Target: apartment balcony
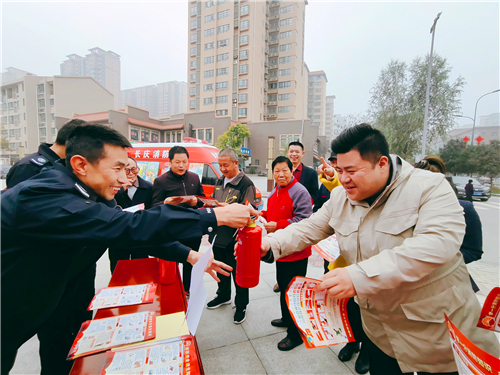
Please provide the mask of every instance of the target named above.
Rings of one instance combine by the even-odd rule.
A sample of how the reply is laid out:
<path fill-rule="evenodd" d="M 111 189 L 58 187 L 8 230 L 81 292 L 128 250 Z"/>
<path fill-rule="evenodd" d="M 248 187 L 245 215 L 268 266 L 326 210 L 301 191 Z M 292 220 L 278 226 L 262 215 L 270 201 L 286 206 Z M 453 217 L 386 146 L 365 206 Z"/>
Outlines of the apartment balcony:
<path fill-rule="evenodd" d="M 268 88 L 268 91 L 266 91 L 270 94 L 277 94 L 278 90 L 277 88 L 272 88 L 274 89 Z"/>
<path fill-rule="evenodd" d="M 268 106 L 277 106 L 277 101 L 269 101 L 268 104 Z"/>
<path fill-rule="evenodd" d="M 272 8 L 276 7 L 280 5 L 280 1 L 279 1 L 274 0 L 270 2 L 269 7 Z"/>
<path fill-rule="evenodd" d="M 46 123 L 44 122 L 40 122 L 39 125 L 40 129 L 41 128 L 46 126 Z"/>
<path fill-rule="evenodd" d="M 269 17 L 269 19 L 270 21 L 279 20 L 280 17 L 279 14 L 277 15 L 273 15 Z"/>
<path fill-rule="evenodd" d="M 270 46 L 279 44 L 279 39 L 275 39 L 273 40 L 269 40 L 268 44 L 270 45 Z"/>
<path fill-rule="evenodd" d="M 278 65 L 270 65 L 269 68 L 270 70 L 274 69 L 278 69 Z"/>
<path fill-rule="evenodd" d="M 269 56 L 272 57 L 278 57 L 279 56 L 279 52 L 273 52 L 275 53 L 270 53 Z"/>
<path fill-rule="evenodd" d="M 269 29 L 269 31 L 277 31 L 279 30 L 279 26 L 270 26 Z"/>
<path fill-rule="evenodd" d="M 271 77 L 267 80 L 270 82 L 274 82 L 278 81 L 278 77 Z"/>
<path fill-rule="evenodd" d="M 277 118 L 277 114 L 273 113 L 275 114 L 267 114 L 267 118 L 270 119 L 275 119 Z"/>

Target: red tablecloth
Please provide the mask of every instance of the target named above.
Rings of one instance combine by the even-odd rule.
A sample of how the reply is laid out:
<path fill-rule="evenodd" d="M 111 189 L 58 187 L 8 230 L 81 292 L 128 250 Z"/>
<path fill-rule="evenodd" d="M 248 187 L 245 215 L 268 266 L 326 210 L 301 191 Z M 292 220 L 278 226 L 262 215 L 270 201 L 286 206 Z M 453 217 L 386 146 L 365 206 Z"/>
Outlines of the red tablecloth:
<path fill-rule="evenodd" d="M 187 306 L 182 283 L 178 267 L 175 267 L 176 277 L 174 282 L 169 285 L 160 284 L 159 271 L 159 259 L 154 258 L 119 261 L 110 281 L 108 287 L 142 284 L 153 282 L 158 284 L 154 301 L 147 304 L 105 309 L 100 310 L 95 314 L 95 319 L 127 314 L 149 310 L 157 311 L 157 315 L 164 315 L 187 310 Z M 105 357 L 105 352 L 76 359 L 72 369 L 69 375 L 94 375 L 98 374 L 102 367 Z M 203 374 L 202 360 L 197 360 L 201 372 Z M 198 347 L 195 339 L 195 346 L 198 359 L 200 358 Z"/>

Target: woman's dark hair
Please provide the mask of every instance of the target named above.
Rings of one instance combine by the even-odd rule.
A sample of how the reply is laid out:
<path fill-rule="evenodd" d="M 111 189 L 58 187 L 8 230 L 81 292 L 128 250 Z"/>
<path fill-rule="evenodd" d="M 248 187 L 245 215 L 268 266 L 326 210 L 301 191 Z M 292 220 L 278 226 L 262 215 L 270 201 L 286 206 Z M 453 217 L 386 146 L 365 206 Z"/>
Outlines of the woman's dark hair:
<path fill-rule="evenodd" d="M 272 163 L 272 168 L 273 172 L 274 170 L 275 165 L 281 163 L 286 162 L 291 172 L 292 170 L 293 172 L 293 165 L 292 163 L 287 157 L 283 156 L 278 156 Z"/>
<path fill-rule="evenodd" d="M 331 142 L 331 149 L 333 153 L 340 154 L 346 153 L 352 150 L 356 150 L 359 152 L 362 159 L 372 162 L 372 164 L 376 164 L 383 155 L 389 158 L 389 149 L 388 144 L 383 134 L 378 129 L 374 129 L 370 124 L 363 123 L 347 129 Z"/>
<path fill-rule="evenodd" d="M 182 146 L 173 146 L 169 151 L 169 160 L 172 161 L 173 157 L 174 159 L 175 154 L 186 154 L 186 155 L 189 160 L 189 154 L 186 148 Z"/>
<path fill-rule="evenodd" d="M 70 135 L 66 142 L 66 166 L 71 169 L 71 165 L 70 161 L 73 156 L 78 155 L 85 157 L 91 164 L 95 165 L 100 160 L 105 157 L 104 146 L 109 145 L 128 148 L 132 147 L 129 141 L 121 134 L 115 130 L 109 127 L 104 125 L 89 123 L 83 126 L 77 126 Z"/>

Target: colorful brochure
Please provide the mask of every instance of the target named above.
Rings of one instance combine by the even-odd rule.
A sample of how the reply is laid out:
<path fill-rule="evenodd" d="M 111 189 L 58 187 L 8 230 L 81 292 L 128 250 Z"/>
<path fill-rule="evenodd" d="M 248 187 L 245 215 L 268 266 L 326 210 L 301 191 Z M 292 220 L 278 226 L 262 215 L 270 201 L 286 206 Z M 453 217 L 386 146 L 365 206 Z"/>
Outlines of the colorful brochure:
<path fill-rule="evenodd" d="M 135 213 L 134 212 L 141 210 L 144 210 L 145 208 L 145 204 L 143 203 L 139 203 L 141 204 L 136 205 L 123 209 L 123 211 Z"/>
<path fill-rule="evenodd" d="M 338 242 L 335 235 L 333 235 L 325 239 L 312 246 L 313 249 L 321 256 L 330 263 L 333 263 L 340 255 L 340 251 Z"/>
<path fill-rule="evenodd" d="M 118 346 L 134 342 L 149 340 L 155 338 L 156 334 L 156 313 L 153 311 L 144 311 L 137 313 L 117 316 L 109 318 L 99 319 L 84 322 L 81 327 L 67 357 L 68 360 L 87 355 L 103 351 Z"/>
<path fill-rule="evenodd" d="M 136 348 L 118 349 L 112 350 L 107 352 L 105 362 L 99 375 L 124 374 L 140 374 L 159 375 L 174 374 L 179 375 L 184 374 L 197 375 L 201 373 L 198 363 L 198 357 L 194 345 L 193 338 L 190 334 L 157 342 L 152 345 L 142 345 Z"/>
<path fill-rule="evenodd" d="M 496 287 L 489 293 L 483 306 L 477 326 L 485 329 L 500 332 L 500 287 Z"/>
<path fill-rule="evenodd" d="M 499 359 L 479 348 L 466 337 L 462 333 L 451 321 L 445 313 L 446 322 L 449 330 L 451 344 L 458 370 L 459 375 L 467 375 L 471 374 L 475 375 L 498 374 L 500 373 L 500 359 Z"/>
<path fill-rule="evenodd" d="M 347 303 L 347 299 L 338 300 L 328 295 L 326 291 L 319 293 L 315 293 L 314 288 L 322 281 L 309 278 L 301 277 L 295 277 L 292 281 L 286 293 L 286 301 L 292 317 L 302 334 L 304 342 L 307 348 L 316 348 L 346 343 L 355 341 L 348 319 L 346 309 Z"/>
<path fill-rule="evenodd" d="M 92 300 L 88 308 L 89 311 L 99 309 L 134 305 L 153 302 L 157 287 L 157 284 L 153 283 L 143 284 L 119 287 L 110 287 L 99 289 L 97 293 Z"/>

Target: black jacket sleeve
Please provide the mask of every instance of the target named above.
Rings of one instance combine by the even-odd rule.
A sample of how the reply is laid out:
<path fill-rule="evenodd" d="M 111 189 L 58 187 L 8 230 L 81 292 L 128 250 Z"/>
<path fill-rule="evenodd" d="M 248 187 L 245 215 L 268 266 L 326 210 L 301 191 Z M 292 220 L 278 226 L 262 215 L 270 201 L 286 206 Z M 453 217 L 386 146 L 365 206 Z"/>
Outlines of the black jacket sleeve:
<path fill-rule="evenodd" d="M 154 207 L 159 205 L 163 205 L 163 203 L 166 197 L 165 195 L 165 191 L 162 186 L 162 182 L 158 178 L 154 180 L 152 191 L 152 196 L 151 207 Z"/>
<path fill-rule="evenodd" d="M 462 245 L 461 244 L 460 250 L 463 255 L 466 264 L 477 260 L 481 259 L 483 253 L 482 246 L 482 225 L 479 216 L 474 208 L 473 204 L 467 201 L 459 200 L 459 202 L 464 209 L 464 213 L 466 225 L 466 230 Z"/>
<path fill-rule="evenodd" d="M 40 173 L 41 168 L 31 163 L 27 163 L 25 164 L 21 164 L 12 166 L 8 173 L 6 177 L 6 184 L 7 188 L 11 188 L 15 186 L 19 183 L 24 181 Z"/>
<path fill-rule="evenodd" d="M 305 166 L 304 165 L 300 182 L 307 189 L 313 200 L 313 203 L 315 203 L 318 194 L 319 186 L 318 173 L 313 169 Z"/>

